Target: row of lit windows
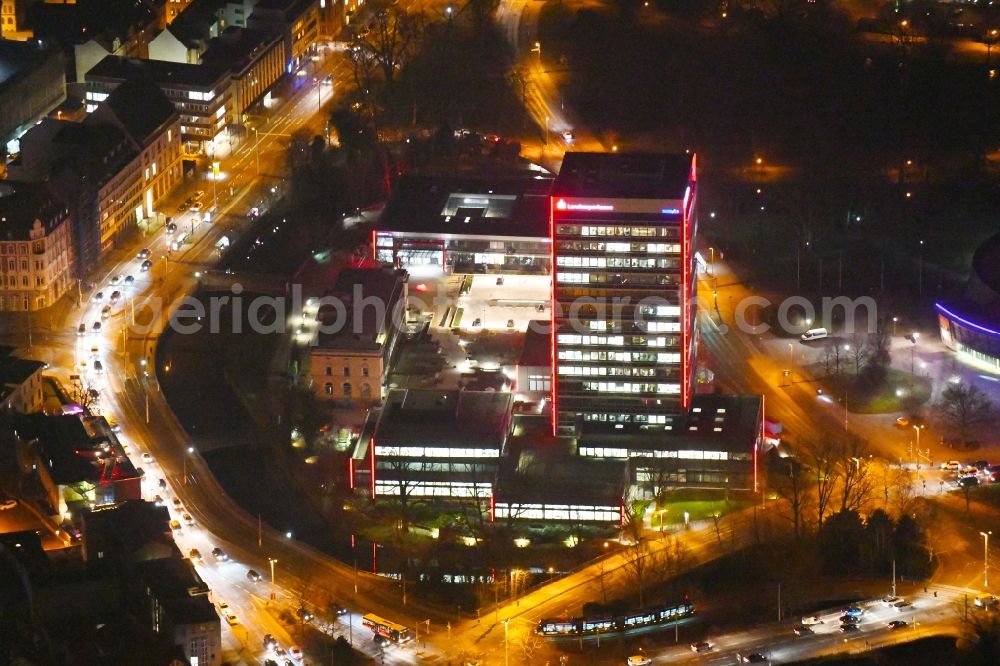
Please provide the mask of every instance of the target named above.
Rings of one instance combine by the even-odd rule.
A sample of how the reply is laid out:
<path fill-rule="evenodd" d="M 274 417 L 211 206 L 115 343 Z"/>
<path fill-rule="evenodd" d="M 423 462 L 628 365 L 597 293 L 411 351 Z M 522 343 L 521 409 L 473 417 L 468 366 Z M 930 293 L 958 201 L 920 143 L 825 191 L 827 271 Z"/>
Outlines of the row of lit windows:
<path fill-rule="evenodd" d="M 496 502 L 494 509 L 495 519 L 516 518 L 542 520 L 611 522 L 619 521 L 621 517 L 620 508 L 609 506 L 582 506 L 560 505 L 522 504 L 511 504 L 504 502 Z"/>
<path fill-rule="evenodd" d="M 626 337 L 621 335 L 612 335 L 608 336 L 598 335 L 559 334 L 557 340 L 560 345 L 596 345 L 623 346 L 627 344 L 635 346 L 661 347 L 676 346 L 678 342 L 677 337 L 661 337 L 629 336 L 626 343 Z"/>
<path fill-rule="evenodd" d="M 595 268 L 627 268 L 650 269 L 660 268 L 665 269 L 674 269 L 680 265 L 677 259 L 662 259 L 627 257 L 618 258 L 614 257 L 607 258 L 603 257 L 582 256 L 558 256 L 557 261 L 557 266 Z M 488 263 L 477 258 L 477 263 Z"/>
<path fill-rule="evenodd" d="M 531 375 L 528 381 L 528 391 L 535 392 L 547 392 L 551 390 L 551 382 L 549 376 Z"/>
<path fill-rule="evenodd" d="M 376 456 L 404 457 L 413 458 L 494 458 L 499 457 L 500 453 L 499 449 L 493 448 L 466 448 L 406 446 L 398 447 L 377 445 L 375 449 Z"/>
<path fill-rule="evenodd" d="M 642 333 L 649 332 L 680 332 L 680 322 L 672 321 L 654 321 L 650 322 L 636 321 L 628 321 L 624 327 L 620 321 L 610 321 L 603 319 L 596 319 L 592 320 L 585 320 L 587 328 L 592 331 L 611 332 L 634 331 Z"/>
<path fill-rule="evenodd" d="M 586 381 L 582 383 L 584 390 L 589 391 L 612 393 L 639 393 L 680 394 L 680 385 L 672 383 L 644 383 L 622 382 L 606 382 Z"/>
<path fill-rule="evenodd" d="M 445 472 L 457 474 L 470 474 L 477 475 L 481 478 L 491 477 L 495 474 L 496 462 L 484 463 L 464 463 L 447 461 L 443 462 L 415 461 L 400 463 L 396 461 L 385 463 L 377 462 L 377 470 L 388 470 L 391 477 L 391 471 L 408 470 L 414 472 Z"/>
<path fill-rule="evenodd" d="M 556 253 L 591 252 L 627 252 L 635 254 L 679 254 L 681 250 L 681 245 L 677 243 L 648 243 L 644 242 L 622 243 L 609 243 L 601 241 L 558 241 L 556 245 Z"/>
<path fill-rule="evenodd" d="M 556 235 L 576 235 L 598 237 L 647 237 L 678 238 L 679 234 L 676 228 L 668 226 L 653 227 L 649 226 L 629 226 L 557 225 Z"/>
<path fill-rule="evenodd" d="M 459 497 L 463 498 L 480 497 L 489 497 L 493 489 L 490 483 L 453 482 L 431 481 L 421 481 L 417 482 L 405 483 L 404 490 L 408 496 L 433 497 Z M 376 480 L 375 486 L 377 495 L 397 496 L 401 493 L 400 483 L 389 480 Z"/>
<path fill-rule="evenodd" d="M 587 413 L 583 415 L 584 421 L 599 422 L 626 423 L 634 422 L 638 423 L 659 424 L 665 424 L 672 421 L 672 418 L 662 414 L 635 414 L 613 413 Z"/>
<path fill-rule="evenodd" d="M 640 313 L 644 315 L 667 316 L 680 316 L 681 310 L 679 306 L 673 305 L 640 305 Z"/>
<path fill-rule="evenodd" d="M 730 460 L 730 453 L 721 451 L 677 450 L 629 450 L 624 448 L 592 447 L 580 446 L 579 455 L 586 457 L 610 457 L 614 458 L 643 457 L 690 460 L 711 460 L 715 461 Z"/>
<path fill-rule="evenodd" d="M 560 365 L 558 371 L 559 375 L 582 376 L 621 376 L 652 377 L 656 376 L 656 369 L 651 367 L 618 367 L 596 366 L 570 366 Z"/>
<path fill-rule="evenodd" d="M 575 272 L 557 272 L 557 282 L 567 284 L 597 284 L 639 286 L 657 285 L 662 286 L 675 286 L 679 283 L 676 275 L 652 274 L 628 274 L 624 275 L 620 274 Z"/>

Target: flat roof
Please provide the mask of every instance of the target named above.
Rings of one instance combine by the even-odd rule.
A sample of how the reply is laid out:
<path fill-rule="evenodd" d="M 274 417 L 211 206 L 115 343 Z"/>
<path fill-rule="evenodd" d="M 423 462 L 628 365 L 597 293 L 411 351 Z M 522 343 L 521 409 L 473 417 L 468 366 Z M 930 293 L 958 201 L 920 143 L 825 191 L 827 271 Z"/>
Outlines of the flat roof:
<path fill-rule="evenodd" d="M 541 448 L 522 450 L 518 456 L 505 458 L 498 474 L 496 485 L 496 502 L 590 506 L 619 506 L 625 494 L 627 460 L 586 458 Z"/>
<path fill-rule="evenodd" d="M 519 359 L 517 365 L 528 367 L 534 367 L 543 366 L 551 369 L 552 354 L 551 349 L 551 337 L 547 330 L 551 323 L 546 320 L 532 320 L 528 325 Z"/>
<path fill-rule="evenodd" d="M 142 578 L 162 605 L 166 608 L 169 622 L 174 625 L 219 622 L 219 616 L 213 604 L 208 598 L 209 588 L 194 568 L 190 560 L 176 557 L 149 560 L 135 564 Z"/>
<path fill-rule="evenodd" d="M 324 298 L 337 299 L 343 306 L 343 311 L 332 305 L 321 305 L 317 315 L 318 321 L 331 325 L 338 321 L 341 325 L 337 331 L 318 334 L 316 348 L 357 351 L 382 349 L 382 342 L 379 338 L 381 333 L 397 323 L 402 326 L 404 322 L 403 304 L 397 305 L 402 297 L 407 277 L 406 270 L 383 267 L 369 268 L 345 268 L 340 270 L 333 286 L 324 294 Z"/>
<path fill-rule="evenodd" d="M 162 87 L 185 87 L 205 89 L 213 88 L 223 79 L 228 78 L 229 72 L 227 67 L 215 63 L 198 65 L 159 60 L 131 58 L 109 55 L 104 58 L 86 74 L 86 81 L 102 80 L 123 82 L 127 80 L 147 78 Z"/>
<path fill-rule="evenodd" d="M 372 436 L 379 446 L 423 446 L 469 448 L 492 448 L 501 449 L 506 438 L 514 395 L 507 392 L 426 389 L 396 389 L 390 390 Z"/>
<path fill-rule="evenodd" d="M 632 450 L 690 450 L 723 451 L 734 453 L 745 453 L 751 450 L 760 433 L 762 397 L 755 395 L 698 395 L 693 397 L 691 409 L 675 430 L 664 431 L 643 435 L 631 434 L 625 435 L 613 432 L 587 432 L 586 427 L 579 440 L 579 446 L 592 446 L 626 448 Z"/>
<path fill-rule="evenodd" d="M 376 226 L 381 231 L 444 234 L 549 238 L 549 224 L 551 179 L 530 177 L 492 179 L 468 177 L 446 177 L 411 175 L 400 179 Z"/>
<path fill-rule="evenodd" d="M 43 47 L 38 40 L 19 41 L 0 39 L 0 93 L 18 78 L 26 75 L 45 62 L 48 58 L 59 54 L 56 50 Z"/>
<path fill-rule="evenodd" d="M 695 156 L 688 154 L 566 152 L 563 163 L 552 189 L 553 196 L 606 198 L 657 199 L 682 200 L 694 165 Z"/>

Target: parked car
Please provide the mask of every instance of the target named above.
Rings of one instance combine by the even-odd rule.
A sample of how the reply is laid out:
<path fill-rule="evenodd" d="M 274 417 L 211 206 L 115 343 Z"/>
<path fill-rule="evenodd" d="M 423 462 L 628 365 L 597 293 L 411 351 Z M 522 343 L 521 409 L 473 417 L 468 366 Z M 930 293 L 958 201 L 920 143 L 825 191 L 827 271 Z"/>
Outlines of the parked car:
<path fill-rule="evenodd" d="M 904 599 L 900 599 L 900 600 L 894 603 L 893 606 L 896 610 L 900 612 L 911 606 L 912 606 L 912 602 L 908 601 Z"/>
<path fill-rule="evenodd" d="M 177 520 L 173 519 L 169 521 L 169 525 L 172 530 L 180 530 L 181 528 L 181 524 Z"/>
<path fill-rule="evenodd" d="M 227 554 L 219 547 L 215 547 L 212 551 L 212 554 L 215 559 L 222 561 L 227 561 L 229 558 Z"/>
<path fill-rule="evenodd" d="M 175 497 L 172 501 L 173 506 L 175 510 L 180 511 L 181 511 L 182 507 L 182 503 L 180 499 Z"/>
<path fill-rule="evenodd" d="M 979 479 L 975 476 L 962 476 L 958 481 L 958 486 L 965 488 L 977 486 L 979 485 Z"/>
<path fill-rule="evenodd" d="M 120 299 L 122 294 L 120 290 L 116 290 L 111 293 L 109 300 L 112 304 L 117 303 Z"/>
<path fill-rule="evenodd" d="M 156 494 L 154 498 L 154 504 L 158 506 L 164 506 L 165 504 L 164 500 L 161 495 Z"/>
<path fill-rule="evenodd" d="M 118 285 L 121 281 L 121 276 L 117 275 L 113 275 L 115 276 L 110 277 L 109 282 L 110 285 L 115 286 L 113 285 Z"/>
<path fill-rule="evenodd" d="M 960 462 L 956 460 L 953 460 L 941 463 L 941 469 L 948 471 L 958 471 L 962 466 Z"/>
<path fill-rule="evenodd" d="M 231 626 L 238 624 L 238 619 L 236 615 L 231 611 L 227 611 L 224 615 L 227 623 Z"/>
<path fill-rule="evenodd" d="M 902 620 L 895 620 L 888 622 L 887 626 L 889 630 L 895 630 L 907 627 L 908 623 Z"/>
<path fill-rule="evenodd" d="M 77 330 L 77 334 L 78 336 L 82 336 L 86 334 L 86 324 L 84 323 L 80 323 Z"/>
<path fill-rule="evenodd" d="M 707 641 L 700 641 L 691 644 L 690 647 L 692 651 L 698 653 L 712 650 L 712 644 Z"/>
<path fill-rule="evenodd" d="M 135 279 L 132 275 L 128 275 L 124 278 L 123 285 L 127 287 L 134 285 Z"/>
<path fill-rule="evenodd" d="M 92 301 L 96 303 L 102 301 L 104 298 L 104 294 L 102 291 L 98 291 L 94 293 L 92 297 Z"/>
<path fill-rule="evenodd" d="M 184 523 L 189 526 L 193 526 L 194 524 L 194 520 L 190 514 L 186 513 L 184 513 L 182 517 Z"/>
<path fill-rule="evenodd" d="M 104 370 L 103 371 L 103 366 L 101 360 L 95 360 L 93 363 L 93 367 L 96 374 L 102 374 Z"/>
<path fill-rule="evenodd" d="M 887 595 L 880 600 L 883 606 L 890 607 L 895 603 L 901 600 L 901 598 L 897 596 Z"/>
<path fill-rule="evenodd" d="M 259 573 L 252 569 L 248 570 L 246 575 L 247 579 L 253 582 L 258 582 L 262 579 Z"/>
<path fill-rule="evenodd" d="M 203 211 L 203 202 L 197 201 L 190 206 L 190 210 L 195 213 Z"/>
<path fill-rule="evenodd" d="M 108 304 L 103 307 L 101 311 L 101 315 L 102 319 L 106 319 L 110 318 L 112 308 L 110 304 Z"/>
<path fill-rule="evenodd" d="M 217 606 L 220 611 L 226 611 L 229 607 L 228 603 L 224 600 L 219 599 L 216 603 Z M 265 637 L 265 641 L 267 636 L 271 636 L 268 633 Z"/>
<path fill-rule="evenodd" d="M 189 207 L 189 201 L 184 201 L 178 206 L 177 210 L 180 214 L 181 213 L 185 212 Z"/>
<path fill-rule="evenodd" d="M 274 638 L 272 634 L 268 633 L 263 636 L 263 647 L 266 649 L 272 649 L 278 645 L 278 641 Z"/>
<path fill-rule="evenodd" d="M 92 328 L 92 333 L 96 334 L 100 333 L 102 329 L 102 325 L 100 321 L 98 321 L 93 323 Z"/>
<path fill-rule="evenodd" d="M 153 459 L 150 453 L 146 452 L 144 452 L 141 456 L 143 462 L 145 463 L 149 463 L 153 462 Z M 177 502 L 175 498 L 175 507 Z"/>
<path fill-rule="evenodd" d="M 165 226 L 165 232 L 168 234 L 172 234 L 176 232 L 177 228 L 177 227 L 176 223 L 170 223 Z"/>
<path fill-rule="evenodd" d="M 981 608 L 990 608 L 996 606 L 998 603 L 997 597 L 987 593 L 983 593 L 976 596 L 974 600 L 974 606 Z"/>

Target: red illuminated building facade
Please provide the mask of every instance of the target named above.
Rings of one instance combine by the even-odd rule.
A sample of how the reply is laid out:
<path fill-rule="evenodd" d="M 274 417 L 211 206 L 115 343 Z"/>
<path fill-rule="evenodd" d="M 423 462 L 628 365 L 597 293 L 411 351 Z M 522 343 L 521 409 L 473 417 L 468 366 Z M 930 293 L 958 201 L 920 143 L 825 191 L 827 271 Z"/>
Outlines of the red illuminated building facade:
<path fill-rule="evenodd" d="M 594 438 L 663 434 L 681 428 L 691 402 L 695 350 L 693 245 L 696 232 L 697 171 L 695 155 L 600 153 L 567 153 L 551 195 L 553 351 L 552 374 L 553 434 L 578 438 L 582 447 Z"/>

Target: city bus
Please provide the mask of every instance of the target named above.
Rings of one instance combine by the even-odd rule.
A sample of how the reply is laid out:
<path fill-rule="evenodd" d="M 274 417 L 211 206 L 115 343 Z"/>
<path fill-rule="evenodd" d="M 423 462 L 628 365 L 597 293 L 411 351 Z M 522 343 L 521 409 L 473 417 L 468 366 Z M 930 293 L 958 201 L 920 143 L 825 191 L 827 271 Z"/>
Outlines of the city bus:
<path fill-rule="evenodd" d="M 362 624 L 373 631 L 377 635 L 381 636 L 395 643 L 404 643 L 413 639 L 413 634 L 409 628 L 382 618 L 374 614 L 369 613 L 362 617 Z"/>

